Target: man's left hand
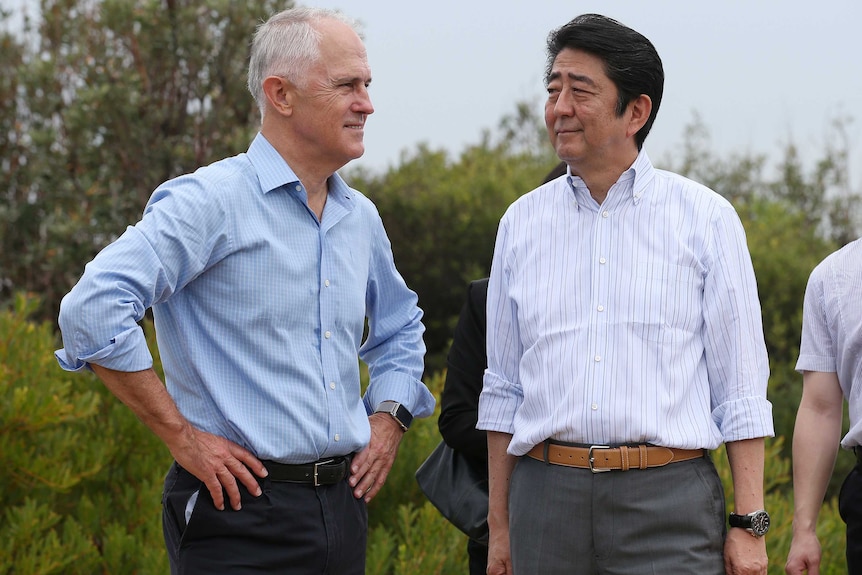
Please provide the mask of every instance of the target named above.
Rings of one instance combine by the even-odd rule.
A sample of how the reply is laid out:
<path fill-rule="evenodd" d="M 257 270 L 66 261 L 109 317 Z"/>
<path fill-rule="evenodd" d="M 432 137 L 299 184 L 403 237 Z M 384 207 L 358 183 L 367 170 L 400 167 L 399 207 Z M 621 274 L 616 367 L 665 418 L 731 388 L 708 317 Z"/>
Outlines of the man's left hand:
<path fill-rule="evenodd" d="M 756 538 L 742 528 L 729 528 L 725 542 L 724 553 L 725 568 L 727 575 L 766 575 L 768 562 L 765 539 L 762 537 Z"/>
<path fill-rule="evenodd" d="M 349 483 L 354 489 L 354 496 L 358 499 L 364 498 L 366 502 L 370 502 L 383 486 L 394 462 L 404 432 L 398 424 L 388 413 L 375 413 L 369 417 L 371 429 L 371 437 L 368 446 L 356 455 L 352 462 Z"/>

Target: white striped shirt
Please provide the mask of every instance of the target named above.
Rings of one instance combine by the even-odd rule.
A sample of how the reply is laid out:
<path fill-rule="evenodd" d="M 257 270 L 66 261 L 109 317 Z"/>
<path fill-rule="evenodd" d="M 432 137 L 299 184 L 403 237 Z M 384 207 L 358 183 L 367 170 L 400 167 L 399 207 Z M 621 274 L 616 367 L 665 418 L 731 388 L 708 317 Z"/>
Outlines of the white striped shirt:
<path fill-rule="evenodd" d="M 769 371 L 754 273 L 741 222 L 730 203 L 702 185 L 653 167 L 643 151 L 610 191 L 602 206 L 595 203 L 581 178 L 565 175 L 516 200 L 503 216 L 498 231 L 488 292 L 488 367 L 480 400 L 478 428 L 514 434 L 508 453 L 520 456 L 547 438 L 583 444 L 647 443 L 678 448 L 716 448 L 719 443 L 773 435 L 771 404 L 765 399 Z"/>
<path fill-rule="evenodd" d="M 811 273 L 805 295 L 802 336 L 797 370 L 836 373 L 845 398 L 849 404 L 850 429 L 841 444 L 847 448 L 862 445 L 862 237 L 827 257 Z"/>

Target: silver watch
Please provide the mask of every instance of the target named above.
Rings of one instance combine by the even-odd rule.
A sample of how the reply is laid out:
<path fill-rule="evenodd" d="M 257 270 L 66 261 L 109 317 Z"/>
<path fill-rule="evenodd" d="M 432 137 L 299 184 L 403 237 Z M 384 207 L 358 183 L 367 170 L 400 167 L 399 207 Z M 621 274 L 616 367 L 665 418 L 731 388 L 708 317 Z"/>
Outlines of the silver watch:
<path fill-rule="evenodd" d="M 729 523 L 731 527 L 736 527 L 745 529 L 751 533 L 754 537 L 761 537 L 768 532 L 770 525 L 770 516 L 766 511 L 761 509 L 745 515 L 739 515 L 735 513 L 730 513 L 729 518 Z"/>
<path fill-rule="evenodd" d="M 412 414 L 401 404 L 395 401 L 389 400 L 380 403 L 375 410 L 375 413 L 386 412 L 398 423 L 402 430 L 406 432 L 409 428 L 413 418 Z"/>

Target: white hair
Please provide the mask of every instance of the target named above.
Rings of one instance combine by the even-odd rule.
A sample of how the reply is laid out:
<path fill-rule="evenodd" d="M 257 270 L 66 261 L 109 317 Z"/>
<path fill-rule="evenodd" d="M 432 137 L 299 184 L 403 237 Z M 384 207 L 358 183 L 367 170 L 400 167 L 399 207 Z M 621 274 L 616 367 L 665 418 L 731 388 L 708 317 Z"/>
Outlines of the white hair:
<path fill-rule="evenodd" d="M 283 11 L 272 16 L 258 27 L 252 42 L 247 85 L 259 108 L 262 117 L 265 111 L 266 99 L 262 85 L 265 78 L 272 76 L 281 76 L 300 88 L 306 85 L 307 72 L 320 56 L 319 47 L 321 35 L 315 24 L 326 19 L 339 21 L 349 26 L 361 37 L 358 22 L 336 10 L 308 7 L 300 7 Z"/>

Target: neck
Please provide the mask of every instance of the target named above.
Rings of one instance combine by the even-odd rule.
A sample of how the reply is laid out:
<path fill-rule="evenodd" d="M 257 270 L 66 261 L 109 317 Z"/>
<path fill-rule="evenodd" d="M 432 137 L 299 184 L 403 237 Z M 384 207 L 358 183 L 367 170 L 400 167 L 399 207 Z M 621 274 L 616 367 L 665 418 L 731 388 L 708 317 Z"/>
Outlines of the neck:
<path fill-rule="evenodd" d="M 585 165 L 575 162 L 569 164 L 573 175 L 577 175 L 583 180 L 591 195 L 598 204 L 602 204 L 607 197 L 610 189 L 619 179 L 624 172 L 631 167 L 639 154 L 636 149 L 633 154 L 627 154 L 618 161 L 614 162 L 606 162 L 600 165 Z"/>
<path fill-rule="evenodd" d="M 334 173 L 337 168 L 330 166 L 325 166 L 304 155 L 301 146 L 292 145 L 290 137 L 282 125 L 276 128 L 269 126 L 265 122 L 262 128 L 261 133 L 285 161 L 296 175 L 306 191 L 308 206 L 321 218 L 328 190 L 328 180 Z"/>

